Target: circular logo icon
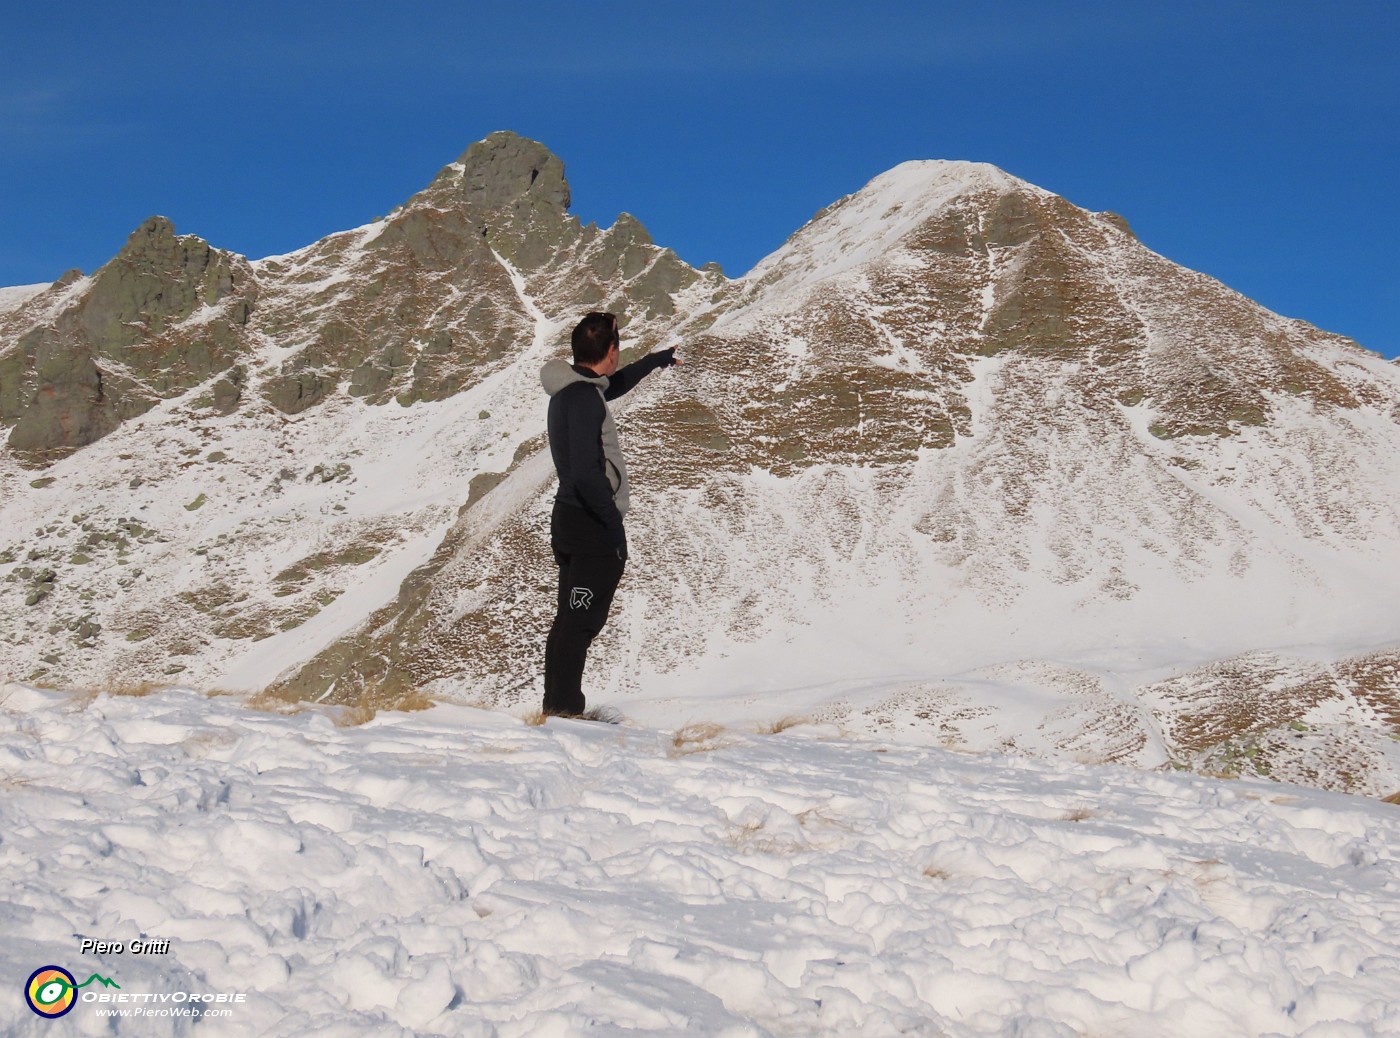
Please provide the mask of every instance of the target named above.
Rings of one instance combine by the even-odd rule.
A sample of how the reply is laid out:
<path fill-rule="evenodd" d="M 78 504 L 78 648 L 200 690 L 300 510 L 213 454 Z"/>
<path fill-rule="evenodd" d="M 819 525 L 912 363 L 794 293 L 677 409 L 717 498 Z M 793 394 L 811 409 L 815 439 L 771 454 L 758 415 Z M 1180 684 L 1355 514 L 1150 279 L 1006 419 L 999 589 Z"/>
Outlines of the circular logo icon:
<path fill-rule="evenodd" d="M 61 1017 L 71 1010 L 76 1000 L 76 980 L 70 972 L 60 967 L 49 965 L 36 970 L 30 977 L 26 985 L 25 994 L 28 1005 L 36 1014 L 48 1018 Z"/>

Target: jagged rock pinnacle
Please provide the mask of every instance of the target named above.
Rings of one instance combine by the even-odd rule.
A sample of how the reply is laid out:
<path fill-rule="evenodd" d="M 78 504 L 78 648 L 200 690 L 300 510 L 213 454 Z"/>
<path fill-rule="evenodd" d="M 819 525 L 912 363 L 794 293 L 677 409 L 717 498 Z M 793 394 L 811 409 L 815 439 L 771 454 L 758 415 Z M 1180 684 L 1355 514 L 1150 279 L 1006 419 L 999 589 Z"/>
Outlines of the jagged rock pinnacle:
<path fill-rule="evenodd" d="M 153 215 L 147 219 L 130 234 L 126 243 L 121 252 L 126 253 L 144 253 L 169 251 L 173 247 L 175 240 L 175 230 L 172 221 L 165 216 Z"/>
<path fill-rule="evenodd" d="M 458 177 L 462 202 L 487 210 L 494 210 L 528 196 L 531 201 L 565 211 L 572 203 L 562 161 L 542 144 L 507 131 L 499 131 L 471 145 L 440 177 L 451 174 Z"/>

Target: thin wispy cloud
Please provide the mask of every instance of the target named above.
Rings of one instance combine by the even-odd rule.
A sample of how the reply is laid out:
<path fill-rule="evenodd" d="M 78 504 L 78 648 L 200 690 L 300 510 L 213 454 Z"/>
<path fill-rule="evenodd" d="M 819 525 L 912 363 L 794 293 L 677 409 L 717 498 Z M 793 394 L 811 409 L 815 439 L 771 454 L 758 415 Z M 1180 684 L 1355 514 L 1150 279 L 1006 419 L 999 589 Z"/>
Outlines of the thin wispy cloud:
<path fill-rule="evenodd" d="M 90 91 L 71 83 L 51 82 L 7 85 L 0 85 L 0 149 L 9 161 L 50 157 L 66 152 L 78 153 L 135 132 L 140 122 L 127 118 L 103 119 L 94 110 L 94 98 Z"/>
<path fill-rule="evenodd" d="M 365 49 L 352 21 L 323 28 L 313 43 L 294 33 L 239 48 L 242 68 L 272 71 L 294 65 L 302 70 L 363 75 L 391 70 L 408 80 L 447 77 L 460 83 L 495 78 L 589 79 L 652 76 L 673 84 L 683 76 L 711 77 L 902 72 L 1071 56 L 1175 31 L 1182 19 L 1168 10 L 1122 10 L 1116 5 L 1082 4 L 1073 19 L 1040 7 L 1018 7 L 1012 14 L 994 6 L 971 12 L 875 3 L 861 9 L 858 18 L 846 10 L 807 5 L 720 3 L 681 14 L 663 4 L 660 10 L 630 10 L 623 16 L 609 17 L 606 3 L 597 17 L 568 23 L 568 31 L 541 31 L 541 22 L 499 21 L 474 12 L 470 25 L 437 15 L 430 27 L 427 13 L 409 11 L 381 29 L 374 48 Z"/>

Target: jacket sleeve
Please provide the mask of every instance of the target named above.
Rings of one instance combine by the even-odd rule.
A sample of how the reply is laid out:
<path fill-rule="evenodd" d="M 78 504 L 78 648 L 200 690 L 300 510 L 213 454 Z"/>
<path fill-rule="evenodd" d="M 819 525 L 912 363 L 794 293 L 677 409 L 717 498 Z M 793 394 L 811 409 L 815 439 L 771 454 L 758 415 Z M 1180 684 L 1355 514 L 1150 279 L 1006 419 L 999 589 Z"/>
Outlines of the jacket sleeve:
<path fill-rule="evenodd" d="M 595 388 L 582 386 L 579 390 L 571 388 L 566 402 L 567 442 L 568 463 L 576 493 L 584 508 L 607 528 L 609 539 L 614 547 L 622 547 L 626 541 L 623 520 L 614 500 L 612 487 L 607 477 L 601 445 L 601 434 L 606 408 Z"/>
<path fill-rule="evenodd" d="M 646 375 L 660 367 L 665 366 L 667 351 L 656 351 L 641 358 L 625 367 L 619 369 L 609 377 L 609 386 L 605 393 L 605 399 L 610 400 L 615 399 L 625 394 L 635 387 Z"/>

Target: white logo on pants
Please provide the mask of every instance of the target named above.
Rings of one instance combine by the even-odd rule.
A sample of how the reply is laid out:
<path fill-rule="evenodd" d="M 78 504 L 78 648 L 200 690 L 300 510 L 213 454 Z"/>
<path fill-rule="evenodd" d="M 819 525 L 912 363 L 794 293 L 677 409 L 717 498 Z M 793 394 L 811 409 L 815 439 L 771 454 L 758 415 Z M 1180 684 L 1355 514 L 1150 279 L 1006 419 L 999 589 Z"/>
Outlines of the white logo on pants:
<path fill-rule="evenodd" d="M 591 589 L 576 587 L 571 589 L 570 605 L 572 609 L 589 609 L 593 598 L 593 593 Z"/>

